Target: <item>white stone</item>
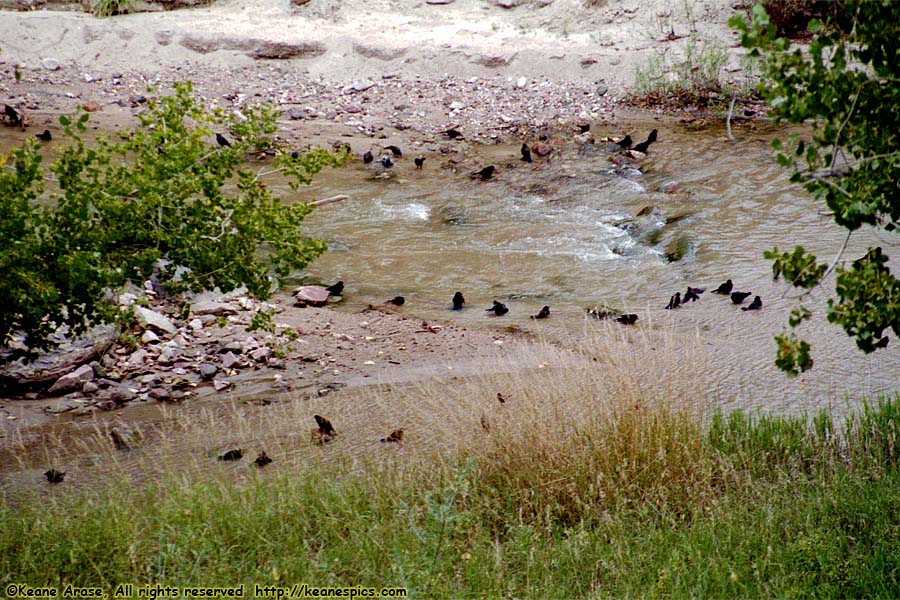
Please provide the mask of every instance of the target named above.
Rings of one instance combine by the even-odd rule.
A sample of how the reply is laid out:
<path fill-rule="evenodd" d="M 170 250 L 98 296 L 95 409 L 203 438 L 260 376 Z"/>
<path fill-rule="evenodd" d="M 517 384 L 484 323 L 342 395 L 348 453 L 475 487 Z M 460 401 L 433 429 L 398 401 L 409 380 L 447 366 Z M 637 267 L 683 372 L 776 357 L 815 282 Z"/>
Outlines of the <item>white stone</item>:
<path fill-rule="evenodd" d="M 518 79 L 516 83 L 516 87 L 520 88 L 524 88 L 527 84 L 527 78 L 523 76 L 519 78 Z"/>
<path fill-rule="evenodd" d="M 165 316 L 157 312 L 141 306 L 135 306 L 135 316 L 140 324 L 145 327 L 150 327 L 169 334 L 173 334 L 177 331 L 177 327 Z"/>
<path fill-rule="evenodd" d="M 147 344 L 159 341 L 160 338 L 151 330 L 146 330 L 141 337 L 142 343 Z"/>
<path fill-rule="evenodd" d="M 94 373 L 93 368 L 86 364 L 81 366 L 77 369 L 59 378 L 48 391 L 54 393 L 61 391 L 66 391 L 81 387 L 87 382 L 94 380 Z"/>

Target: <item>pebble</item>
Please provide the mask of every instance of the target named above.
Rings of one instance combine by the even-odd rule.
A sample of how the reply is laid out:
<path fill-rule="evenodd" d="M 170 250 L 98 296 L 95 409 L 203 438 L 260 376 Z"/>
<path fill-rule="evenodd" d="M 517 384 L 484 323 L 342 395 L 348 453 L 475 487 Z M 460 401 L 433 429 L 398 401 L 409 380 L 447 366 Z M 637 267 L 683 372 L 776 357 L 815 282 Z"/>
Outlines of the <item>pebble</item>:
<path fill-rule="evenodd" d="M 59 61 L 54 58 L 48 57 L 41 60 L 44 69 L 51 71 L 56 71 L 60 69 L 61 65 Z"/>
<path fill-rule="evenodd" d="M 212 380 L 215 375 L 218 371 L 218 367 L 211 363 L 206 362 L 200 364 L 199 369 L 201 377 L 204 381 L 208 381 Z"/>

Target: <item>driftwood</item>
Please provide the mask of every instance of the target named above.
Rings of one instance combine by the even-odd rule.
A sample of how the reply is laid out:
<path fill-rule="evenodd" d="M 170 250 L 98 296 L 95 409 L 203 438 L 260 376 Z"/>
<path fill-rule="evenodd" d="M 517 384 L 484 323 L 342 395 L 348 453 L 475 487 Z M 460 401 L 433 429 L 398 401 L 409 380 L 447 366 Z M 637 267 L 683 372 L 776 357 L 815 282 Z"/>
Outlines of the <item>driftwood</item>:
<path fill-rule="evenodd" d="M 348 199 L 351 197 L 348 195 L 342 194 L 331 197 L 317 200 L 307 203 L 308 205 L 313 206 L 319 206 L 328 204 Z"/>

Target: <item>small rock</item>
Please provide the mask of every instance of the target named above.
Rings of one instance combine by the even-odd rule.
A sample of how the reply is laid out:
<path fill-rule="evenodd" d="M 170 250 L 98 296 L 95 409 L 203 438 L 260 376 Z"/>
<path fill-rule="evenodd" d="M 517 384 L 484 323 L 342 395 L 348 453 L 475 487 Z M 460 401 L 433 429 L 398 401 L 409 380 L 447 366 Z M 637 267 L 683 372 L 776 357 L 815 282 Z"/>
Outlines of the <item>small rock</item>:
<path fill-rule="evenodd" d="M 92 100 L 83 104 L 82 108 L 87 112 L 91 113 L 94 112 L 98 112 L 102 110 L 101 105 L 97 102 Z"/>
<path fill-rule="evenodd" d="M 287 114 L 288 118 L 292 120 L 300 120 L 304 119 L 305 115 L 303 110 L 299 108 L 293 108 L 289 110 L 288 109 Z"/>
<path fill-rule="evenodd" d="M 206 362 L 199 365 L 199 370 L 201 377 L 204 381 L 208 381 L 212 380 L 215 375 L 218 371 L 218 367 L 211 363 Z"/>
<path fill-rule="evenodd" d="M 595 93 L 599 96 L 604 96 L 607 92 L 609 87 L 605 84 L 599 84 L 595 91 Z"/>
<path fill-rule="evenodd" d="M 328 300 L 329 294 L 328 290 L 321 286 L 301 286 L 294 290 L 293 294 L 298 302 L 303 302 L 312 306 L 322 306 L 326 304 Z"/>
<path fill-rule="evenodd" d="M 142 343 L 147 344 L 159 341 L 160 338 L 151 330 L 146 330 L 143 334 L 141 338 Z"/>
<path fill-rule="evenodd" d="M 122 386 L 111 391 L 110 399 L 114 404 L 119 405 L 124 404 L 135 399 L 136 394 L 132 389 Z"/>
<path fill-rule="evenodd" d="M 150 398 L 163 402 L 167 401 L 171 399 L 171 395 L 170 391 L 164 388 L 159 387 L 155 387 L 150 390 L 148 394 Z"/>
<path fill-rule="evenodd" d="M 61 65 L 59 61 L 54 58 L 49 57 L 42 59 L 42 65 L 44 69 L 51 71 L 56 71 L 60 69 Z"/>
<path fill-rule="evenodd" d="M 229 351 L 222 358 L 222 367 L 225 369 L 229 369 L 233 367 L 238 364 L 240 360 L 233 352 Z"/>
<path fill-rule="evenodd" d="M 465 108 L 466 108 L 466 104 L 462 102 L 458 101 L 454 101 L 448 106 L 452 110 L 461 110 Z"/>
<path fill-rule="evenodd" d="M 267 346 L 263 346 L 251 352 L 250 355 L 251 358 L 258 362 L 266 360 L 270 356 L 272 355 L 272 349 Z"/>
<path fill-rule="evenodd" d="M 203 324 L 202 320 L 198 318 L 194 318 L 188 322 L 188 326 L 194 331 L 199 331 L 203 329 Z"/>
<path fill-rule="evenodd" d="M 129 366 L 139 366 L 143 365 L 146 361 L 149 355 L 147 351 L 142 348 L 136 351 L 129 356 L 128 361 Z"/>
<path fill-rule="evenodd" d="M 76 370 L 61 377 L 53 384 L 47 392 L 51 394 L 64 391 L 68 391 L 83 386 L 84 383 L 94 379 L 95 375 L 92 367 L 86 364 L 81 366 Z"/>
<path fill-rule="evenodd" d="M 527 84 L 527 78 L 523 76 L 523 77 L 518 78 L 516 85 L 517 88 L 524 88 Z"/>
<path fill-rule="evenodd" d="M 191 306 L 191 313 L 196 316 L 207 315 L 221 316 L 237 314 L 237 309 L 232 305 L 224 303 L 212 301 L 202 301 L 196 303 Z"/>
<path fill-rule="evenodd" d="M 165 315 L 147 308 L 140 306 L 135 306 L 135 316 L 140 324 L 146 328 L 152 328 L 169 334 L 173 334 L 177 331 L 177 327 Z"/>
<path fill-rule="evenodd" d="M 234 385 L 231 381 L 215 379 L 213 381 L 213 386 L 216 391 L 222 391 Z"/>
<path fill-rule="evenodd" d="M 82 387 L 82 392 L 87 395 L 93 394 L 99 390 L 99 386 L 92 381 L 86 381 Z"/>
<path fill-rule="evenodd" d="M 354 82 L 351 86 L 352 91 L 360 92 L 365 91 L 369 89 L 376 84 L 370 80 L 363 80 L 362 81 Z"/>

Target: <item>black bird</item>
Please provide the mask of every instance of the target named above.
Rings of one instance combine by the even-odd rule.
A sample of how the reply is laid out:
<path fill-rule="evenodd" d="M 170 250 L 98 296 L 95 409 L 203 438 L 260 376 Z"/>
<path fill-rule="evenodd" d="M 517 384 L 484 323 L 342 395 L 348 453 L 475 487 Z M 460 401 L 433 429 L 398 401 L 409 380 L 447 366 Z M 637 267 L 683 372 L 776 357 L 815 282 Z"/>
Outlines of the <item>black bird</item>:
<path fill-rule="evenodd" d="M 465 303 L 465 299 L 460 291 L 457 291 L 452 298 L 453 310 L 462 310 Z"/>
<path fill-rule="evenodd" d="M 261 468 L 273 462 L 271 458 L 267 456 L 266 451 L 262 451 L 257 457 L 254 461 L 254 463 L 257 467 Z"/>
<path fill-rule="evenodd" d="M 521 147 L 521 155 L 523 161 L 529 163 L 533 162 L 531 151 L 527 143 L 523 143 Z"/>
<path fill-rule="evenodd" d="M 222 134 L 217 132 L 216 135 L 216 140 L 219 145 L 220 146 L 225 147 L 229 147 L 232 145 L 231 144 Z"/>
<path fill-rule="evenodd" d="M 638 319 L 638 314 L 624 314 L 619 316 L 616 320 L 617 322 L 628 325 L 633 325 Z"/>
<path fill-rule="evenodd" d="M 615 143 L 624 150 L 630 148 L 633 142 L 629 133 L 623 139 Z"/>
<path fill-rule="evenodd" d="M 425 157 L 415 157 L 414 160 L 415 165 L 417 170 L 418 168 L 420 171 L 423 167 L 425 161 Z"/>
<path fill-rule="evenodd" d="M 545 305 L 539 312 L 539 313 L 530 317 L 532 319 L 544 319 L 550 317 L 550 307 Z"/>
<path fill-rule="evenodd" d="M 50 131 L 45 129 L 44 132 L 35 135 L 36 138 L 43 142 L 50 142 L 52 139 L 52 135 Z"/>
<path fill-rule="evenodd" d="M 887 336 L 882 337 L 877 343 L 874 344 L 874 348 L 886 348 L 889 342 L 889 337 Z"/>
<path fill-rule="evenodd" d="M 53 484 L 57 484 L 63 482 L 66 472 L 62 472 L 54 468 L 51 468 L 44 473 L 47 481 Z"/>
<path fill-rule="evenodd" d="M 402 296 L 395 296 L 395 297 L 385 302 L 387 304 L 391 304 L 399 307 L 400 306 L 404 305 L 406 299 Z"/>
<path fill-rule="evenodd" d="M 591 128 L 591 124 L 581 124 L 579 125 L 580 133 L 585 133 L 589 132 Z"/>
<path fill-rule="evenodd" d="M 225 461 L 238 461 L 243 457 L 243 453 L 242 449 L 233 449 L 226 452 L 222 455 L 218 457 L 218 460 Z"/>
<path fill-rule="evenodd" d="M 684 295 L 682 302 L 686 304 L 686 303 L 690 301 L 692 302 L 701 299 L 695 288 L 688 286 L 687 290 Z"/>
<path fill-rule="evenodd" d="M 392 154 L 396 157 L 402 157 L 403 154 L 400 148 L 394 145 L 390 145 L 386 147 L 386 149 L 391 151 Z"/>
<path fill-rule="evenodd" d="M 634 146 L 633 150 L 638 152 L 645 153 L 647 152 L 650 145 L 657 140 L 657 130 L 653 129 L 649 135 L 647 140 Z"/>
<path fill-rule="evenodd" d="M 731 301 L 735 304 L 740 304 L 748 297 L 753 293 L 751 292 L 734 292 L 730 295 Z"/>
<path fill-rule="evenodd" d="M 671 298 L 665 309 L 669 310 L 678 308 L 681 303 L 681 296 L 680 292 L 676 292 Z"/>
<path fill-rule="evenodd" d="M 374 161 L 374 157 L 371 151 L 366 151 L 363 155 L 363 160 L 365 164 L 368 164 L 373 162 Z"/>
<path fill-rule="evenodd" d="M 455 128 L 451 128 L 443 132 L 446 135 L 451 139 L 459 139 L 463 138 L 463 134 Z"/>
<path fill-rule="evenodd" d="M 729 279 L 720 285 L 717 289 L 713 290 L 713 293 L 724 295 L 729 295 L 733 288 L 733 284 L 731 279 Z"/>
<path fill-rule="evenodd" d="M 491 178 L 494 173 L 495 169 L 494 165 L 490 165 L 483 168 L 479 171 L 473 173 L 472 177 L 478 176 L 483 180 L 487 180 Z"/>
<path fill-rule="evenodd" d="M 742 307 L 742 311 L 758 310 L 762 308 L 762 302 L 760 296 L 757 295 L 751 303 L 751 304 L 746 307 Z"/>
<path fill-rule="evenodd" d="M 508 309 L 505 304 L 495 300 L 492 307 L 486 310 L 486 312 L 494 312 L 496 316 L 500 316 L 504 315 L 508 313 Z"/>
<path fill-rule="evenodd" d="M 379 442 L 390 443 L 402 443 L 403 433 L 403 429 L 397 429 L 392 432 L 385 438 L 381 438 Z"/>
<path fill-rule="evenodd" d="M 9 121 L 10 126 L 17 126 L 21 125 L 21 117 L 19 113 L 12 107 L 6 104 L 4 108 L 4 112 Z"/>
<path fill-rule="evenodd" d="M 497 399 L 499 403 L 503 404 L 506 402 L 506 398 L 503 396 L 501 392 L 498 392 L 496 396 Z"/>
<path fill-rule="evenodd" d="M 329 293 L 329 295 L 341 295 L 344 289 L 344 282 L 341 280 L 336 283 L 332 285 L 325 288 Z"/>
<path fill-rule="evenodd" d="M 385 155 L 380 158 L 380 162 L 384 168 L 390 168 L 395 165 L 394 164 L 394 163 L 389 156 Z"/>
<path fill-rule="evenodd" d="M 328 419 L 319 415 L 314 415 L 314 418 L 318 426 L 318 432 L 320 436 L 325 437 L 332 437 L 336 435 L 336 432 L 331 423 Z"/>

